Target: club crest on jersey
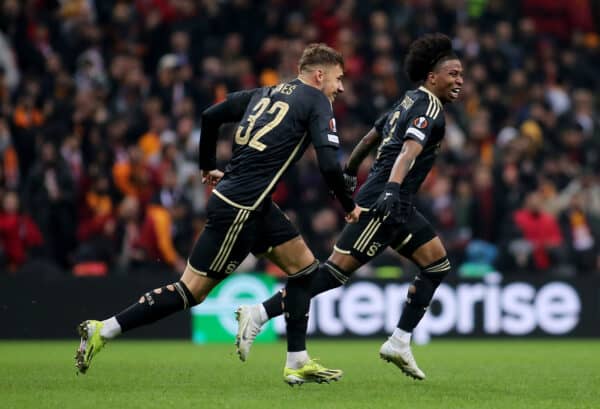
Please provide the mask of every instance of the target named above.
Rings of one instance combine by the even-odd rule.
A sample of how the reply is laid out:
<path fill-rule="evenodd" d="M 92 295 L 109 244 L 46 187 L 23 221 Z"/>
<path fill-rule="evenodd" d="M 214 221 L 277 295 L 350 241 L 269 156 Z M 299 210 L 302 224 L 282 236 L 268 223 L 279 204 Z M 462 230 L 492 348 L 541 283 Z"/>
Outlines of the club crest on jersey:
<path fill-rule="evenodd" d="M 331 118 L 329 122 L 329 127 L 332 132 L 337 133 L 336 122 L 335 118 Z"/>
<path fill-rule="evenodd" d="M 425 117 L 421 116 L 422 117 L 417 117 L 413 122 L 413 124 L 416 128 L 423 129 L 427 127 L 428 125 L 428 121 Z"/>

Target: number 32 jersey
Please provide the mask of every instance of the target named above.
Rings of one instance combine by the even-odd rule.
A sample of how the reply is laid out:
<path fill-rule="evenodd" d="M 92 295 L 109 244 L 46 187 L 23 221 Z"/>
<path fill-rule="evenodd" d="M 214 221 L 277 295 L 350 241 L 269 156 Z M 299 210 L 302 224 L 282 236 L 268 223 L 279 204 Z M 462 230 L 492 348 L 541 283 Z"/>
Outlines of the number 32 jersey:
<path fill-rule="evenodd" d="M 330 101 L 322 92 L 298 79 L 272 87 L 232 93 L 227 98 L 249 99 L 248 105 L 235 133 L 235 141 L 231 159 L 225 170 L 225 174 L 213 193 L 232 206 L 249 210 L 256 210 L 265 199 L 270 196 L 279 180 L 287 169 L 300 158 L 311 143 L 317 148 L 327 146 L 339 149 L 339 139 Z"/>

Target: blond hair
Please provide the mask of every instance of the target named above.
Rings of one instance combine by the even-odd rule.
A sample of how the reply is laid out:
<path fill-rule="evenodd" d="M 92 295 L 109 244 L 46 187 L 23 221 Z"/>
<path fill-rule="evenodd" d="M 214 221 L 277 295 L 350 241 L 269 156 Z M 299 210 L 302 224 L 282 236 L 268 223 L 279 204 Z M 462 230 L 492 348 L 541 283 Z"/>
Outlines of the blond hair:
<path fill-rule="evenodd" d="M 299 72 L 312 70 L 314 66 L 319 65 L 333 66 L 339 65 L 344 69 L 344 62 L 341 53 L 323 43 L 311 43 L 304 50 L 298 64 Z"/>

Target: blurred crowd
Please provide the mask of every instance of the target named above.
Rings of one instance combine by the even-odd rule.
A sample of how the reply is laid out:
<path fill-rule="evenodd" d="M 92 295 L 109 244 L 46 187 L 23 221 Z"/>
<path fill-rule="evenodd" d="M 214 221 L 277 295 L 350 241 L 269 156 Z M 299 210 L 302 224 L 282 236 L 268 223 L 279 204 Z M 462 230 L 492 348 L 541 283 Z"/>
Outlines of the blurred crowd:
<path fill-rule="evenodd" d="M 465 84 L 460 102 L 446 109 L 447 134 L 441 156 L 419 193 L 417 205 L 442 236 L 456 271 L 463 276 L 476 276 L 493 270 L 534 275 L 574 276 L 600 273 L 600 122 L 598 92 L 600 88 L 600 4 L 592 0 L 371 0 L 0 0 L 0 270 L 8 274 L 45 273 L 89 275 L 181 272 L 192 243 L 205 224 L 204 205 L 210 192 L 201 182 L 196 158 L 200 134 L 199 113 L 235 90 L 275 84 L 295 77 L 299 54 L 308 42 L 325 42 L 343 53 L 346 63 L 345 91 L 333 105 L 343 144 L 340 163 L 383 112 L 411 86 L 403 71 L 403 60 L 410 42 L 424 33 L 439 31 L 449 34 L 465 66 Z M 298 226 L 318 258 L 326 259 L 343 224 L 342 210 L 329 195 L 319 173 L 314 152 L 310 150 L 279 184 L 273 198 Z M 379 274 L 388 265 L 409 266 L 392 253 L 385 253 L 360 271 L 366 275 Z M 224 127 L 217 149 L 222 169 L 231 154 L 233 125 Z M 276 267 L 250 257 L 242 268 L 276 272 Z M 373 157 L 368 158 L 360 169 L 359 183 L 365 180 Z"/>

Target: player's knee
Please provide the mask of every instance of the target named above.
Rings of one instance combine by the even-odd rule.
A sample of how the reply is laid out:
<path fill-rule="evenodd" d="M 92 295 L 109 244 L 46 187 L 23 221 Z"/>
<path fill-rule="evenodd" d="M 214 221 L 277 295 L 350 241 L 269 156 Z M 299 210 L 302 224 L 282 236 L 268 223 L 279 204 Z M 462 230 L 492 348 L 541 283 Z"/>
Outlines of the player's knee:
<path fill-rule="evenodd" d="M 292 275 L 288 276 L 288 281 L 285 289 L 282 293 L 282 302 L 284 315 L 287 321 L 304 320 L 309 310 L 311 295 L 310 290 L 312 281 L 314 277 L 314 272 L 318 270 L 319 266 L 318 261 L 315 262 Z"/>
<path fill-rule="evenodd" d="M 353 272 L 361 266 L 361 263 L 352 256 L 347 254 L 343 254 L 337 251 L 333 251 L 327 262 L 332 264 L 336 266 L 340 270 L 347 272 Z M 349 275 L 349 273 L 345 275 Z"/>
<path fill-rule="evenodd" d="M 420 274 L 421 275 L 427 278 L 434 283 L 436 288 L 441 282 L 444 278 L 449 272 L 451 268 L 451 264 L 446 256 L 444 256 L 424 267 L 422 267 Z"/>
<path fill-rule="evenodd" d="M 320 275 L 320 280 L 325 283 L 329 284 L 329 289 L 335 288 L 345 284 L 348 280 L 351 273 L 336 264 L 333 261 L 329 260 L 324 263 L 322 267 L 319 271 Z"/>
<path fill-rule="evenodd" d="M 289 274 L 288 276 L 288 280 L 298 280 L 303 278 L 301 277 L 306 277 L 310 275 L 314 272 L 319 268 L 319 262 L 313 258 L 313 260 L 308 266 L 301 268 L 294 272 Z"/>

